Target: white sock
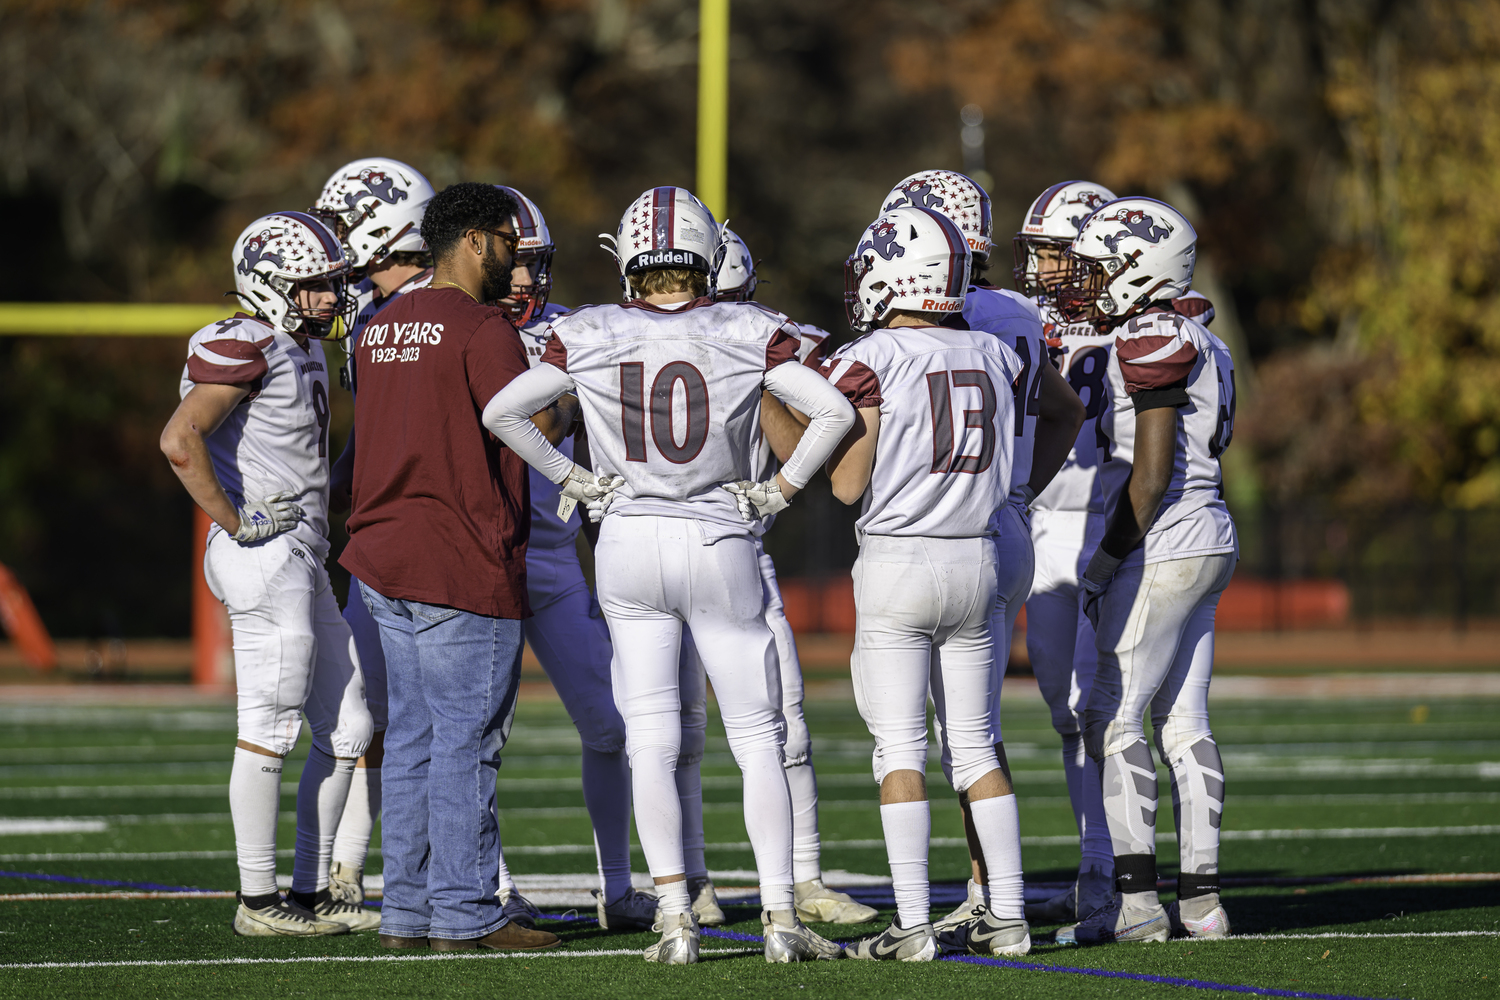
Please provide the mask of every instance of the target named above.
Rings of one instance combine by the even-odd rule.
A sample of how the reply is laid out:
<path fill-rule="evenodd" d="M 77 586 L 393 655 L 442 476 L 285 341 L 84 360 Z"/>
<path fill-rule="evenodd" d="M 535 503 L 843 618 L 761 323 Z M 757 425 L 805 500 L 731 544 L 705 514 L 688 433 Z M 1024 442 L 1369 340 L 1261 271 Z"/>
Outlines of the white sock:
<path fill-rule="evenodd" d="M 296 892 L 311 894 L 328 887 L 332 847 L 340 817 L 344 812 L 356 760 L 336 758 L 312 745 L 300 779 L 297 797 L 297 827 L 292 889 Z"/>
<path fill-rule="evenodd" d="M 515 894 L 517 888 L 509 871 L 504 854 L 503 843 L 497 828 L 497 848 L 498 870 L 497 893 L 506 889 Z M 499 823 L 498 800 L 492 807 L 492 814 L 496 817 L 497 827 Z"/>
<path fill-rule="evenodd" d="M 923 801 L 881 804 L 880 812 L 900 924 L 906 929 L 930 922 L 930 890 L 928 878 L 928 855 L 931 831 L 930 803 Z"/>
<path fill-rule="evenodd" d="M 792 833 L 791 800 L 780 748 L 772 745 L 738 754 L 744 782 L 744 812 L 746 827 L 756 860 L 762 905 L 765 909 L 785 909 L 794 906 L 792 862 Z"/>
<path fill-rule="evenodd" d="M 229 784 L 229 796 L 242 895 L 252 897 L 277 893 L 275 846 L 283 759 L 236 747 Z"/>
<path fill-rule="evenodd" d="M 658 901 L 658 913 L 664 916 L 688 913 L 691 909 L 691 902 L 686 879 L 673 882 L 655 885 Z"/>
<path fill-rule="evenodd" d="M 1018 920 L 1024 917 L 1024 892 L 1017 798 L 1015 794 L 970 801 L 970 810 L 983 855 L 987 874 L 986 894 L 989 907 L 1001 920 Z"/>
<path fill-rule="evenodd" d="M 821 858 L 817 803 L 818 791 L 816 773 L 810 760 L 804 763 L 785 768 L 792 805 L 793 839 L 793 879 L 799 883 L 821 878 Z"/>
<path fill-rule="evenodd" d="M 333 846 L 332 859 L 362 870 L 366 861 L 374 824 L 381 812 L 381 768 L 355 767 L 348 796 L 338 827 Z"/>
<path fill-rule="evenodd" d="M 675 773 L 675 784 L 680 805 L 682 850 L 685 874 L 690 882 L 708 878 L 705 855 L 705 838 L 702 815 L 701 762 L 684 763 L 679 759 Z M 637 817 L 637 828 L 639 833 L 639 817 Z"/>
<path fill-rule="evenodd" d="M 582 780 L 584 797 L 592 825 L 602 892 L 607 903 L 615 902 L 631 889 L 629 828 L 631 803 L 629 763 L 623 750 L 605 754 L 584 746 L 582 750 Z"/>

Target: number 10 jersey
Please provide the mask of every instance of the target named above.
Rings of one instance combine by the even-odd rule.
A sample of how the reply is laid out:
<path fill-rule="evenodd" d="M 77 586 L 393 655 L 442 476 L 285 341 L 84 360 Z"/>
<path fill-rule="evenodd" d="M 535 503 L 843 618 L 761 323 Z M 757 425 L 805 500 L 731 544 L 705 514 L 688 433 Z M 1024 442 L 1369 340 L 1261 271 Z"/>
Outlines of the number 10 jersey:
<path fill-rule="evenodd" d="M 701 297 L 675 309 L 638 302 L 582 307 L 552 320 L 542 361 L 558 367 L 573 379 L 582 408 L 595 472 L 626 479 L 610 509 L 610 514 L 692 517 L 717 526 L 727 534 L 750 533 L 731 494 L 721 488 L 724 483 L 753 478 L 760 439 L 760 405 L 765 373 L 777 364 L 797 362 L 799 328 L 784 315 L 755 303 L 716 303 Z"/>

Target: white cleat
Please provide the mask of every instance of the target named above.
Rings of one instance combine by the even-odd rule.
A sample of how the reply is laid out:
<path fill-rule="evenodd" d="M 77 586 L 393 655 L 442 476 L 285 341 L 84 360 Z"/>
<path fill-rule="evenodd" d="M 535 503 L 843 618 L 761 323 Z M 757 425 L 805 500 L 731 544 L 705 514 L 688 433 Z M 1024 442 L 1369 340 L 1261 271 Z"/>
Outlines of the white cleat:
<path fill-rule="evenodd" d="M 985 887 L 970 879 L 968 883 L 968 894 L 966 900 L 957 908 L 933 925 L 935 932 L 940 933 L 954 929 L 984 916 L 988 911 L 985 899 Z"/>
<path fill-rule="evenodd" d="M 923 962 L 930 961 L 937 957 L 939 951 L 937 939 L 931 923 L 924 923 L 908 929 L 901 926 L 898 917 L 880 934 L 865 938 L 846 946 L 845 953 L 848 958 L 862 960 L 897 960 L 907 962 Z"/>
<path fill-rule="evenodd" d="M 308 910 L 288 899 L 281 899 L 276 903 L 260 909 L 251 909 L 240 901 L 231 925 L 234 933 L 243 936 L 281 936 L 298 937 L 329 936 L 349 933 L 350 928 L 342 923 L 321 919 Z"/>
<path fill-rule="evenodd" d="M 846 924 L 858 924 L 872 921 L 879 915 L 876 909 L 860 903 L 847 894 L 827 888 L 820 878 L 798 883 L 794 885 L 795 907 L 797 916 L 806 921 Z"/>
<path fill-rule="evenodd" d="M 502 888 L 496 892 L 502 906 L 502 912 L 513 924 L 534 931 L 537 918 L 541 916 L 541 910 L 514 888 Z"/>
<path fill-rule="evenodd" d="M 805 926 L 794 909 L 766 910 L 762 912 L 761 918 L 764 935 L 764 955 L 768 963 L 788 963 L 817 960 L 834 960 L 843 956 L 843 947 L 818 935 Z"/>
<path fill-rule="evenodd" d="M 1138 893 L 1117 893 L 1108 905 L 1098 910 L 1078 924 L 1060 929 L 1055 938 L 1057 944 L 1092 945 L 1132 941 L 1157 942 L 1166 941 L 1170 935 L 1170 926 L 1167 914 L 1153 891 Z"/>
<path fill-rule="evenodd" d="M 653 929 L 657 914 L 658 901 L 656 897 L 632 888 L 612 903 L 605 903 L 602 891 L 594 890 L 599 926 L 607 930 L 640 930 Z"/>
<path fill-rule="evenodd" d="M 690 911 L 682 914 L 661 915 L 651 929 L 661 934 L 660 940 L 644 951 L 643 957 L 649 962 L 672 965 L 697 964 L 699 957 L 699 925 Z"/>
<path fill-rule="evenodd" d="M 712 881 L 706 879 L 694 890 L 690 885 L 690 893 L 692 897 L 692 911 L 700 926 L 717 927 L 727 923 L 727 919 L 719 904 Z"/>
<path fill-rule="evenodd" d="M 1027 920 L 1003 920 L 991 912 L 986 912 L 983 916 L 938 934 L 940 948 L 946 952 L 970 953 L 975 955 L 1018 956 L 1027 954 L 1032 946 Z"/>
<path fill-rule="evenodd" d="M 363 869 L 350 863 L 335 861 L 331 864 L 329 874 L 330 878 L 329 889 L 335 899 L 340 902 L 358 905 L 365 901 L 363 882 Z"/>
<path fill-rule="evenodd" d="M 343 902 L 330 896 L 312 909 L 313 914 L 321 920 L 335 922 L 346 926 L 350 932 L 378 930 L 380 923 L 380 911 L 357 904 Z"/>
<path fill-rule="evenodd" d="M 1170 903 L 1166 909 L 1173 933 L 1193 938 L 1212 939 L 1228 938 L 1232 932 L 1227 913 L 1221 904 L 1217 892 Z"/>

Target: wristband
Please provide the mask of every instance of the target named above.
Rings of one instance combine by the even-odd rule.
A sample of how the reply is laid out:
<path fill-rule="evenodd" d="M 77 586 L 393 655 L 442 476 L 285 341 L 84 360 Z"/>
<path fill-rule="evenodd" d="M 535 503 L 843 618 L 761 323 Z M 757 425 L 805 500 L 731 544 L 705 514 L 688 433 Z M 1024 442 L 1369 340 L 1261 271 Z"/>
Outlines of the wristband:
<path fill-rule="evenodd" d="M 1101 546 L 1094 553 L 1083 576 L 1084 581 L 1095 584 L 1096 588 L 1101 588 L 1108 583 L 1122 562 L 1121 558 L 1112 556 L 1105 552 Z"/>

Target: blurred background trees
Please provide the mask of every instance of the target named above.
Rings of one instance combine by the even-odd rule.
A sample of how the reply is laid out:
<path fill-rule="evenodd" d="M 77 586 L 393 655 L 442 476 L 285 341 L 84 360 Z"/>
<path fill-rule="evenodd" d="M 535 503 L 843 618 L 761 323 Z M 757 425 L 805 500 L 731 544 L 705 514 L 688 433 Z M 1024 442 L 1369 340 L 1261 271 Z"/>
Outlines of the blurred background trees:
<path fill-rule="evenodd" d="M 996 201 L 995 281 L 1008 285 L 1006 241 L 1030 200 L 1049 183 L 1078 176 L 1171 201 L 1194 219 L 1202 241 L 1198 285 L 1219 307 L 1214 329 L 1230 343 L 1243 376 L 1240 434 L 1227 455 L 1230 498 L 1245 530 L 1246 569 L 1272 575 L 1374 571 L 1411 578 L 1413 598 L 1367 598 L 1365 607 L 1409 614 L 1451 601 L 1405 567 L 1495 550 L 1500 487 L 1500 331 L 1495 282 L 1500 254 L 1500 0 L 1264 0 L 1000 0 L 737 0 L 733 15 L 729 221 L 762 260 L 762 301 L 842 334 L 841 261 L 898 179 L 923 167 L 979 168 Z M 616 274 L 594 239 L 645 186 L 693 183 L 697 12 L 692 0 L 316 0 L 312 1 L 11 0 L 0 7 L 0 205 L 12 233 L 0 300 L 215 301 L 229 285 L 227 247 L 238 230 L 263 211 L 308 205 L 331 170 L 355 156 L 381 153 L 411 162 L 441 186 L 462 179 L 512 183 L 539 201 L 559 241 L 557 302 L 574 304 L 617 296 Z M 181 344 L 0 339 L 0 559 L 16 569 L 59 635 L 185 633 L 188 502 L 155 452 L 155 436 L 175 402 Z M 815 490 L 770 538 L 787 574 L 835 571 L 853 558 L 848 512 Z M 1459 570 L 1469 607 L 1495 612 L 1490 566 Z"/>

